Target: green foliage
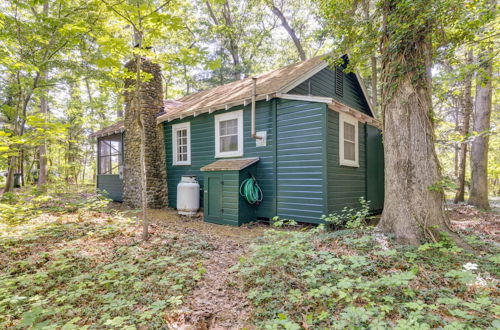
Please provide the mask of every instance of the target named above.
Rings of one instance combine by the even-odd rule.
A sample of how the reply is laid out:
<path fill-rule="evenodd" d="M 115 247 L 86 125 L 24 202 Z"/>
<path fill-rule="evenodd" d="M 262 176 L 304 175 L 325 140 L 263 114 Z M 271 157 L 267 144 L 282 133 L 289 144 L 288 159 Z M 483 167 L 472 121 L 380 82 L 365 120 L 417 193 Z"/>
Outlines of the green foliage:
<path fill-rule="evenodd" d="M 429 190 L 439 192 L 452 191 L 456 190 L 458 187 L 456 183 L 449 177 L 445 177 L 440 180 L 434 184 L 428 187 Z"/>
<path fill-rule="evenodd" d="M 287 226 L 291 226 L 292 227 L 297 225 L 297 222 L 294 220 L 286 219 L 282 219 L 277 216 L 276 216 L 272 218 L 272 222 L 273 226 L 279 228 Z"/>
<path fill-rule="evenodd" d="M 90 197 L 71 212 L 54 204 L 44 193 L 35 197 L 44 213 L 17 226 L 6 227 L 0 239 L 0 328 L 54 328 L 67 329 L 90 328 L 166 328 L 164 313 L 182 304 L 184 296 L 197 284 L 205 272 L 202 266 L 203 252 L 212 247 L 200 236 L 177 234 L 165 231 L 158 231 L 147 244 L 141 244 L 135 237 L 135 221 L 115 212 L 102 213 L 101 198 Z"/>
<path fill-rule="evenodd" d="M 369 206 L 370 202 L 365 200 L 363 196 L 359 198 L 360 208 L 351 208 L 345 207 L 340 211 L 332 213 L 327 215 L 323 215 L 322 218 L 324 221 L 330 224 L 335 228 L 340 228 L 344 227 L 348 229 L 356 229 L 361 228 L 366 225 L 366 222 L 369 218 L 370 210 Z"/>
<path fill-rule="evenodd" d="M 254 309 L 253 320 L 259 328 L 277 329 L 282 328 L 292 329 L 307 328 L 321 329 L 376 328 L 424 329 L 438 327 L 449 329 L 495 327 L 498 299 L 498 290 L 495 279 L 486 280 L 478 285 L 479 278 L 499 275 L 498 271 L 489 267 L 491 257 L 499 252 L 498 247 L 489 246 L 496 250 L 481 256 L 473 256 L 463 251 L 429 245 L 422 249 L 399 247 L 389 240 L 387 248 L 379 244 L 380 237 L 370 230 L 358 231 L 347 230 L 338 232 L 287 232 L 270 230 L 260 242 L 253 246 L 250 256 L 244 259 L 234 268 L 242 282 Z M 472 259 L 478 264 L 469 264 Z"/>
<path fill-rule="evenodd" d="M 109 212 L 106 208 L 111 200 L 100 194 L 95 194 L 87 187 L 83 186 L 79 188 L 62 184 L 52 184 L 44 191 L 40 193 L 36 187 L 31 191 L 26 188 L 15 193 L 10 192 L 3 194 L 0 198 L 0 224 L 14 225 L 29 221 L 38 216 L 44 212 L 50 212 L 59 214 L 76 212 L 81 213 L 86 211 Z"/>

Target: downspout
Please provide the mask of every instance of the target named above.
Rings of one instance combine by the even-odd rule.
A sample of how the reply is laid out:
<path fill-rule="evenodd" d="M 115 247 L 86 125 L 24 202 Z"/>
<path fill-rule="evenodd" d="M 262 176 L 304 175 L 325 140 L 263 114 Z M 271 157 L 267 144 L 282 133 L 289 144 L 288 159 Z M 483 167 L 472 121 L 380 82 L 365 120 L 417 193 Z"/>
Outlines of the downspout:
<path fill-rule="evenodd" d="M 256 77 L 252 77 L 252 81 L 253 85 L 252 89 L 251 110 L 251 137 L 255 139 L 262 139 L 262 137 L 256 135 L 256 85 L 257 79 Z"/>

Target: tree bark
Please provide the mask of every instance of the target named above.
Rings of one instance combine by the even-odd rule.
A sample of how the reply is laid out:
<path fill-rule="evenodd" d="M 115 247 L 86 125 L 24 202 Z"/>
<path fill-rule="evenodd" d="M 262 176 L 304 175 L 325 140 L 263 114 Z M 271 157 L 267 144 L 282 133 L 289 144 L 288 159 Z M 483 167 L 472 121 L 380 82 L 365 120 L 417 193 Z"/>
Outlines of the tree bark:
<path fill-rule="evenodd" d="M 372 92 L 371 97 L 372 105 L 374 108 L 375 112 L 378 112 L 377 108 L 378 106 L 378 87 L 377 66 L 377 59 L 374 55 L 371 58 L 371 88 Z"/>
<path fill-rule="evenodd" d="M 462 125 L 461 130 L 462 140 L 458 154 L 458 167 L 457 184 L 458 188 L 454 200 L 454 204 L 464 201 L 465 189 L 465 183 L 466 163 L 468 144 L 467 138 L 470 130 L 470 119 L 473 107 L 471 94 L 472 76 L 472 70 L 470 69 L 473 59 L 473 50 L 468 50 L 467 55 L 466 64 L 468 68 L 464 80 L 464 90 L 462 106 L 463 110 L 462 117 Z"/>
<path fill-rule="evenodd" d="M 426 26 L 418 26 L 411 15 L 403 17 L 398 14 L 391 1 L 386 1 L 383 8 L 385 33 L 381 41 L 382 70 L 381 75 L 382 85 L 386 87 L 382 91 L 382 107 L 384 124 L 385 184 L 385 198 L 383 214 L 378 226 L 384 232 L 394 234 L 397 242 L 404 244 L 419 245 L 426 238 L 436 242 L 442 230 L 459 239 L 451 230 L 444 209 L 444 195 L 438 184 L 441 180 L 440 165 L 435 151 L 433 125 L 431 120 L 432 112 L 430 68 L 431 64 L 431 49 L 430 32 Z M 399 24 L 406 30 L 412 31 L 413 35 L 404 40 L 400 39 Z"/>
<path fill-rule="evenodd" d="M 38 188 L 42 190 L 47 181 L 47 162 L 46 147 L 46 143 L 44 140 L 39 147 L 39 168 L 40 172 L 39 173 Z M 44 92 L 40 98 L 40 110 L 45 119 L 48 114 L 48 107 L 46 95 L 46 91 L 42 91 Z M 45 73 L 43 79 L 41 80 L 45 80 Z"/>
<path fill-rule="evenodd" d="M 371 75 L 371 102 L 374 109 L 377 113 L 378 97 L 378 93 L 377 88 L 378 88 L 377 65 L 377 59 L 375 55 L 370 57 Z M 363 3 L 364 13 L 365 19 L 367 24 L 371 24 L 370 19 L 370 0 L 364 0 Z"/>
<path fill-rule="evenodd" d="M 46 143 L 45 139 L 39 147 L 39 152 L 40 156 L 39 159 L 39 166 L 40 170 L 39 174 L 38 187 L 39 189 L 43 189 L 43 187 L 46 183 L 47 179 L 47 168 Z M 47 91 L 43 89 L 40 99 L 40 110 L 42 115 L 45 119 L 47 118 L 48 110 Z M 43 15 L 45 18 L 48 16 L 49 6 L 48 0 L 45 0 L 43 7 Z M 44 71 L 41 76 L 42 81 L 46 82 L 47 78 L 47 73 L 48 72 Z"/>
<path fill-rule="evenodd" d="M 233 31 L 228 32 L 230 33 L 225 33 L 221 36 L 224 38 L 223 43 L 225 47 L 231 55 L 233 63 L 233 80 L 241 80 L 243 72 L 241 65 L 238 42 L 234 37 Z M 231 10 L 229 0 L 226 0 L 223 5 L 222 10 L 222 16 L 224 20 L 224 25 L 231 30 L 234 28 L 231 14 Z M 220 25 L 220 22 L 217 17 L 209 0 L 206 0 L 205 3 L 210 16 L 212 19 L 215 25 Z"/>
<path fill-rule="evenodd" d="M 294 43 L 298 53 L 301 60 L 306 60 L 306 55 L 299 38 L 294 30 L 289 24 L 286 18 L 280 9 L 272 2 L 271 1 L 270 6 L 270 7 L 272 11 L 280 20 L 283 26 L 291 38 Z"/>
<path fill-rule="evenodd" d="M 235 80 L 239 80 L 242 78 L 243 70 L 242 72 L 238 43 L 233 36 L 231 31 L 228 37 L 229 45 L 229 51 L 233 60 L 234 70 L 233 75 Z M 225 22 L 226 26 L 233 30 L 233 23 L 229 1 L 230 0 L 226 0 L 223 6 L 223 15 Z"/>
<path fill-rule="evenodd" d="M 11 192 L 13 190 L 14 182 L 14 174 L 16 166 L 15 167 L 16 161 L 17 156 L 11 156 L 10 158 L 8 172 L 7 170 L 6 184 L 5 182 L 3 193 Z"/>
<path fill-rule="evenodd" d="M 147 195 L 147 173 L 145 149 L 146 137 L 141 104 L 141 95 L 142 81 L 141 77 L 142 65 L 142 58 L 138 53 L 136 56 L 136 73 L 135 96 L 136 107 L 137 111 L 135 120 L 137 121 L 141 134 L 140 155 L 141 177 L 141 194 L 143 226 L 142 237 L 143 242 L 149 240 L 149 227 Z M 140 14 L 138 16 L 138 23 L 139 29 L 134 29 L 134 35 L 138 49 L 142 48 L 143 35 L 142 26 L 142 18 Z"/>
<path fill-rule="evenodd" d="M 489 210 L 487 172 L 488 164 L 488 151 L 490 122 L 492 103 L 492 67 L 491 50 L 489 49 L 483 51 L 479 57 L 480 65 L 476 80 L 476 93 L 473 130 L 479 134 L 472 140 L 471 151 L 471 188 L 468 203 L 481 209 Z"/>

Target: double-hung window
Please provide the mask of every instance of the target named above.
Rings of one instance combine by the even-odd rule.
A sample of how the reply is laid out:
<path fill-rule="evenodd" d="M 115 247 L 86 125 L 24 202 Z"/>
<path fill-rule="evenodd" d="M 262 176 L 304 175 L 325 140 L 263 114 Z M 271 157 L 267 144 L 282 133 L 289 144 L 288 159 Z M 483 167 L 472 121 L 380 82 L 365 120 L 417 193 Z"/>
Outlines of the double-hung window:
<path fill-rule="evenodd" d="M 121 135 L 117 135 L 119 134 L 105 137 L 99 139 L 99 175 L 120 175 L 120 167 L 122 164 L 122 142 Z"/>
<path fill-rule="evenodd" d="M 190 122 L 172 125 L 172 133 L 173 161 L 173 165 L 191 165 L 191 150 L 190 127 Z"/>
<path fill-rule="evenodd" d="M 230 157 L 234 157 L 243 156 L 243 111 L 241 110 L 231 112 L 218 115 L 215 116 L 215 158 Z"/>
<path fill-rule="evenodd" d="M 358 121 L 354 117 L 341 113 L 340 116 L 339 139 L 340 161 L 340 165 L 356 167 L 359 167 L 359 152 L 358 129 Z"/>

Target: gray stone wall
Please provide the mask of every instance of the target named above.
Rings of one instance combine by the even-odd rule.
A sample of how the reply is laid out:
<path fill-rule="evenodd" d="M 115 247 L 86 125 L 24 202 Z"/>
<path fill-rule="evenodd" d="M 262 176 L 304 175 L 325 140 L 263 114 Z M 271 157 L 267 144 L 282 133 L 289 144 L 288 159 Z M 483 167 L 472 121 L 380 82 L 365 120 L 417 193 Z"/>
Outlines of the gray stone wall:
<path fill-rule="evenodd" d="M 153 63 L 146 59 L 142 59 L 141 64 L 142 71 L 148 73 L 151 77 L 144 78 L 140 85 L 139 102 L 135 102 L 137 94 L 135 86 L 136 79 L 125 79 L 125 107 L 124 164 L 124 182 L 123 199 L 125 204 L 134 207 L 141 207 L 142 203 L 141 184 L 141 165 L 140 161 L 141 143 L 141 131 L 137 115 L 141 116 L 145 131 L 145 155 L 147 180 L 146 185 L 147 202 L 149 208 L 161 208 L 167 206 L 167 191 L 164 140 L 161 127 L 156 122 L 156 116 L 160 111 L 163 104 L 163 96 L 161 74 L 161 69 L 159 65 Z M 124 66 L 135 76 L 136 63 L 133 59 Z"/>

